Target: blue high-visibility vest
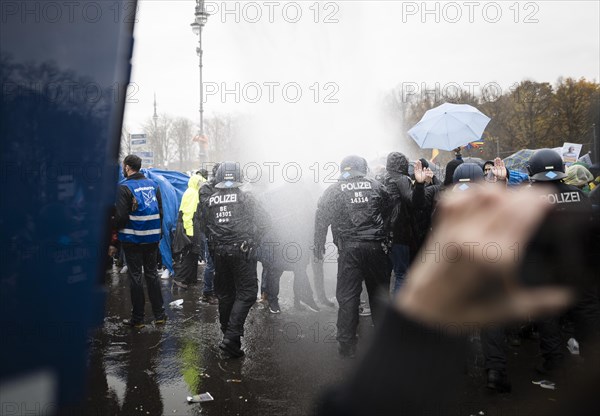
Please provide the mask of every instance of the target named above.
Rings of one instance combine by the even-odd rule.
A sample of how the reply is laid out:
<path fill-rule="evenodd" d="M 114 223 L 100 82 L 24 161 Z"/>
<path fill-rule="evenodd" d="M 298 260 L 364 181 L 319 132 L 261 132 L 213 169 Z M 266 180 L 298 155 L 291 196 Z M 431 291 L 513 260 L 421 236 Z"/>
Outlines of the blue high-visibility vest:
<path fill-rule="evenodd" d="M 149 243 L 156 243 L 160 241 L 161 227 L 159 206 L 156 195 L 157 185 L 154 181 L 145 178 L 138 180 L 126 180 L 123 185 L 127 186 L 136 200 L 138 205 L 137 210 L 129 214 L 129 219 L 124 229 L 119 230 L 118 237 L 121 242 L 138 244 Z"/>

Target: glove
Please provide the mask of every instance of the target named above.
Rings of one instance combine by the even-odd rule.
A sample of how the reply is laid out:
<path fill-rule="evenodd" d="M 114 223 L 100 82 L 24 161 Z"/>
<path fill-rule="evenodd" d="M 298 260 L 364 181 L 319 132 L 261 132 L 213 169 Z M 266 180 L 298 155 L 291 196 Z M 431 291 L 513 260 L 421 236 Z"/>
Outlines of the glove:
<path fill-rule="evenodd" d="M 254 244 L 252 240 L 248 240 L 250 241 L 244 241 L 240 246 L 240 250 L 244 255 L 246 261 L 248 261 L 252 260 L 256 258 L 256 250 Z"/>
<path fill-rule="evenodd" d="M 388 246 L 386 242 L 382 242 L 381 244 L 383 251 L 386 255 L 389 254 L 389 250 L 390 251 Z"/>

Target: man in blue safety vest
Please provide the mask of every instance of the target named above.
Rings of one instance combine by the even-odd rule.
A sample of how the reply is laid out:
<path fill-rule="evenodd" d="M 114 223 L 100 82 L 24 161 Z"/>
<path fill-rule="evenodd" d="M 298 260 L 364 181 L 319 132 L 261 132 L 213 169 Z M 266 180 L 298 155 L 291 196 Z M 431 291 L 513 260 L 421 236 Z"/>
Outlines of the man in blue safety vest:
<path fill-rule="evenodd" d="M 123 162 L 123 173 L 126 179 L 119 188 L 115 216 L 116 227 L 119 231 L 118 236 L 123 248 L 128 267 L 132 308 L 132 314 L 131 319 L 123 319 L 124 324 L 138 329 L 144 327 L 144 310 L 145 300 L 142 279 L 142 269 L 146 281 L 147 289 L 155 319 L 155 325 L 161 325 L 165 323 L 166 319 L 157 268 L 158 245 L 161 238 L 162 212 L 162 206 L 160 190 L 156 182 L 147 178 L 140 172 L 142 161 L 137 155 L 128 155 Z"/>

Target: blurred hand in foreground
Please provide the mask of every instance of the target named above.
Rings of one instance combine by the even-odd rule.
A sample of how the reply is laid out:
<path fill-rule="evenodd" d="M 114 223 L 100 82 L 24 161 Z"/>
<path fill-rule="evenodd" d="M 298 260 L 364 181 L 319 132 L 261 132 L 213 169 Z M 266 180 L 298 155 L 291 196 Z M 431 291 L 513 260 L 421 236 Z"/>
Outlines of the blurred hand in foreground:
<path fill-rule="evenodd" d="M 495 187 L 480 187 L 469 192 L 459 193 L 447 193 L 440 202 L 438 215 L 433 225 L 433 231 L 408 273 L 407 281 L 395 300 L 395 307 L 412 318 L 428 325 L 441 325 L 449 323 L 479 325 L 522 319 L 537 315 L 555 312 L 567 306 L 574 297 L 568 289 L 561 287 L 526 288 L 519 283 L 517 276 L 525 247 L 550 208 L 549 204 L 541 200 L 539 191 L 529 188 L 513 193 L 508 193 Z"/>

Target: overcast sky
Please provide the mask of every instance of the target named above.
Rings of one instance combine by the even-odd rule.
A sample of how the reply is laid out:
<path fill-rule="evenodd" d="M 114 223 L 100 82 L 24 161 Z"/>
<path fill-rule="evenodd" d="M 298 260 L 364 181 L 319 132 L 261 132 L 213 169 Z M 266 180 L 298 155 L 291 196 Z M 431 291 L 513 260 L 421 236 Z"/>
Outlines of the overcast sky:
<path fill-rule="evenodd" d="M 230 113 L 251 115 L 258 127 L 253 133 L 269 142 L 283 135 L 299 139 L 318 134 L 321 145 L 324 138 L 334 147 L 343 140 L 357 151 L 363 151 L 365 135 L 371 135 L 387 145 L 392 134 L 382 122 L 379 107 L 382 95 L 401 84 L 407 93 L 421 93 L 423 83 L 440 85 L 441 90 L 451 94 L 456 85 L 479 93 L 486 84 L 491 92 L 526 79 L 555 83 L 560 75 L 599 81 L 600 75 L 600 10 L 598 1 L 486 2 L 427 2 L 426 11 L 422 2 L 378 1 L 206 2 L 211 15 L 203 32 L 204 82 L 212 94 L 205 98 L 205 115 Z M 198 120 L 199 83 L 198 77 L 197 38 L 189 28 L 194 16 L 195 1 L 141 0 L 139 4 L 132 79 L 136 86 L 131 92 L 124 123 L 135 133 L 152 113 L 153 93 L 157 95 L 158 111 Z M 221 96 L 224 88 L 238 92 Z"/>

